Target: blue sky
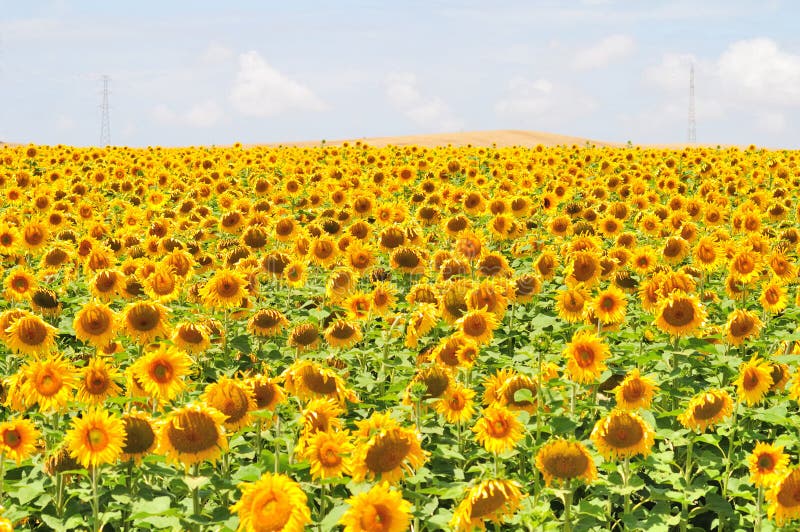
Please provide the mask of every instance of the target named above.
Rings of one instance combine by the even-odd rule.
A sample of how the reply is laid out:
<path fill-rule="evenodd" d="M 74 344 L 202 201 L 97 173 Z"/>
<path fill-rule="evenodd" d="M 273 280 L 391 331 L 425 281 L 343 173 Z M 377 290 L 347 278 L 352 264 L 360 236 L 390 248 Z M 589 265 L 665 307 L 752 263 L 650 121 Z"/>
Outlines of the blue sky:
<path fill-rule="evenodd" d="M 697 141 L 798 148 L 800 136 L 800 4 L 792 1 L 487 1 L 265 1 L 261 2 L 179 1 L 0 1 L 0 140 L 87 145 L 99 143 L 103 74 L 111 76 L 110 119 L 112 143 L 138 146 L 252 143 L 500 129 L 530 129 L 618 142 L 669 143 L 686 141 L 689 64 L 695 64 Z"/>

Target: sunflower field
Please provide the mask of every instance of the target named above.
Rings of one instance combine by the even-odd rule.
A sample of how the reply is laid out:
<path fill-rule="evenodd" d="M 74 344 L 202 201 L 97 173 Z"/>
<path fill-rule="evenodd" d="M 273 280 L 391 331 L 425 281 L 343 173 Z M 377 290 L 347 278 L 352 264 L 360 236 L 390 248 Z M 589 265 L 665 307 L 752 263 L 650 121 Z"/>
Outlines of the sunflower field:
<path fill-rule="evenodd" d="M 798 280 L 800 168 L 798 152 L 727 148 L 660 149 L 571 147 L 371 147 L 358 142 L 336 147 L 114 148 L 23 146 L 0 148 L 0 282 L 0 530 L 422 531 L 517 530 L 796 530 L 800 516 L 800 294 Z"/>

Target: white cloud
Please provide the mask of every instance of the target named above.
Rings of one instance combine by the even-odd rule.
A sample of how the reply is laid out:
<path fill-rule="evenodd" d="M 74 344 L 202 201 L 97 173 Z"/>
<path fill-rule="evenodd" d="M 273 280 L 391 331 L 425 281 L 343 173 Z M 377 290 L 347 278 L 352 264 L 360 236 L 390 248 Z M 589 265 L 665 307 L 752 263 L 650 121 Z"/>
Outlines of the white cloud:
<path fill-rule="evenodd" d="M 234 53 L 232 49 L 216 42 L 211 42 L 201 56 L 200 61 L 205 64 L 210 65 L 214 65 L 227 62 L 233 57 Z"/>
<path fill-rule="evenodd" d="M 292 110 L 320 111 L 326 108 L 325 104 L 307 87 L 298 82 L 291 79 L 271 66 L 255 51 L 250 51 L 239 55 L 239 68 L 230 93 L 230 100 L 235 109 L 244 115 L 261 117 L 274 116 Z"/>
<path fill-rule="evenodd" d="M 596 105 L 592 98 L 571 87 L 558 84 L 546 79 L 529 80 L 522 78 L 515 78 L 509 82 L 505 96 L 495 104 L 495 110 L 499 115 L 509 117 L 524 115 L 530 117 L 551 118 L 557 115 L 567 118 L 583 115 L 595 109 Z"/>
<path fill-rule="evenodd" d="M 188 124 L 197 127 L 210 127 L 218 123 L 223 118 L 224 113 L 221 107 L 213 100 L 207 100 L 195 105 L 186 113 L 185 120 Z"/>
<path fill-rule="evenodd" d="M 717 70 L 721 83 L 737 91 L 737 96 L 756 102 L 796 106 L 800 105 L 800 55 L 795 55 L 781 50 L 775 41 L 765 38 L 737 41 L 729 46 L 717 61 Z"/>
<path fill-rule="evenodd" d="M 153 118 L 157 123 L 164 124 L 172 124 L 176 122 L 178 117 L 174 110 L 173 110 L 168 106 L 164 104 L 158 104 L 152 109 L 151 114 Z"/>
<path fill-rule="evenodd" d="M 575 55 L 572 62 L 572 66 L 577 69 L 586 69 L 601 68 L 608 65 L 612 62 L 627 56 L 632 53 L 635 47 L 634 41 L 631 37 L 624 35 L 611 35 L 589 47 L 578 51 Z"/>
<path fill-rule="evenodd" d="M 446 103 L 438 98 L 425 97 L 418 88 L 416 76 L 410 72 L 391 73 L 387 78 L 386 89 L 386 95 L 390 102 L 402 113 L 418 126 L 431 130 L 442 131 L 451 131 L 459 129 L 461 125 L 460 121 L 454 116 Z"/>

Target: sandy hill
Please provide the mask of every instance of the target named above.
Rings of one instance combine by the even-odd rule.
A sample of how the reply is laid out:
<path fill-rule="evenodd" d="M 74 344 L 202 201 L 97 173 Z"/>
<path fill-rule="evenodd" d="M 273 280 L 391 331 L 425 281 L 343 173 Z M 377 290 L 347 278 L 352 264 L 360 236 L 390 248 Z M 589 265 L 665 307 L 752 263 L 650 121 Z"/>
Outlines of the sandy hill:
<path fill-rule="evenodd" d="M 542 132 L 518 130 L 492 130 L 485 131 L 398 136 L 380 137 L 369 137 L 353 139 L 326 140 L 325 145 L 340 145 L 346 142 L 352 143 L 356 141 L 360 141 L 371 146 L 380 147 L 388 145 L 397 145 L 442 146 L 450 144 L 456 146 L 472 145 L 481 146 L 489 146 L 495 143 L 498 147 L 515 146 L 534 146 L 538 145 L 549 146 L 567 145 L 624 146 L 623 144 L 614 143 L 583 138 Z M 269 143 L 269 146 L 320 146 L 323 141 L 301 141 L 295 142 Z"/>

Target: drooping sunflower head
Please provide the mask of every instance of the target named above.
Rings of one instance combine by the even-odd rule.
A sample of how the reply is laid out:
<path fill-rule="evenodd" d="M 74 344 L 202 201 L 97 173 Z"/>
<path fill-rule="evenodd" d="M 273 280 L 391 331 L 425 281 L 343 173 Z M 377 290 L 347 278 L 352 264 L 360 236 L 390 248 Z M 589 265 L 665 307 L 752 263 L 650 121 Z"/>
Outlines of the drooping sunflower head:
<path fill-rule="evenodd" d="M 350 506 L 339 521 L 344 527 L 344 532 L 400 532 L 408 530 L 411 522 L 411 503 L 403 499 L 402 493 L 398 490 L 392 489 L 388 483 L 383 482 L 373 486 L 370 490 L 357 494 L 346 501 Z"/>
<path fill-rule="evenodd" d="M 353 462 L 353 480 L 361 481 L 368 479 L 375 479 L 394 483 L 413 473 L 425 463 L 427 453 L 421 448 L 420 437 L 414 428 L 410 429 L 398 426 L 394 426 L 377 430 L 368 438 L 360 440 L 357 444 Z"/>
<path fill-rule="evenodd" d="M 255 336 L 266 337 L 274 336 L 287 326 L 289 322 L 285 316 L 281 312 L 276 309 L 260 309 L 253 313 L 248 321 L 247 326 L 248 331 Z"/>
<path fill-rule="evenodd" d="M 56 345 L 55 339 L 57 331 L 55 327 L 46 322 L 39 317 L 34 315 L 27 314 L 16 318 L 9 326 L 6 330 L 5 338 L 7 346 L 14 351 L 31 355 L 41 355 L 49 353 L 55 349 Z"/>
<path fill-rule="evenodd" d="M 766 499 L 769 503 L 767 510 L 767 514 L 770 519 L 774 519 L 778 526 L 782 526 L 791 521 L 800 518 L 800 468 L 795 467 L 783 472 L 766 493 Z"/>
<path fill-rule="evenodd" d="M 210 347 L 210 332 L 206 326 L 201 323 L 197 323 L 189 321 L 185 321 L 177 325 L 173 331 L 171 338 L 172 343 L 178 348 L 190 353 L 201 353 Z"/>
<path fill-rule="evenodd" d="M 639 454 L 647 456 L 650 452 L 654 443 L 654 431 L 637 413 L 616 410 L 597 422 L 591 434 L 591 439 L 602 456 L 608 460 L 625 457 L 629 457 Z"/>
<path fill-rule="evenodd" d="M 684 427 L 702 432 L 709 427 L 714 425 L 732 413 L 733 409 L 733 402 L 727 391 L 719 389 L 712 389 L 708 391 L 701 392 L 693 397 L 689 403 L 686 410 L 678 416 L 678 420 Z"/>
<path fill-rule="evenodd" d="M 452 378 L 449 372 L 445 368 L 434 365 L 418 370 L 405 389 L 403 402 L 410 405 L 414 402 L 441 397 L 452 384 Z M 419 395 L 414 394 L 417 384 L 420 384 Z"/>
<path fill-rule="evenodd" d="M 159 337 L 165 337 L 169 336 L 169 326 L 167 322 L 168 309 L 159 303 L 148 301 L 139 301 L 131 303 L 127 306 L 123 314 L 123 325 L 128 336 L 129 336 L 140 344 L 147 344 Z"/>
<path fill-rule="evenodd" d="M 343 405 L 347 399 L 352 401 L 356 399 L 354 394 L 346 388 L 344 381 L 337 373 L 310 360 L 301 360 L 292 364 L 282 375 L 286 390 L 303 400 L 318 398 L 331 398 Z"/>
<path fill-rule="evenodd" d="M 200 403 L 189 403 L 183 407 L 170 412 L 161 424 L 158 433 L 158 452 L 165 455 L 169 461 L 187 466 L 207 460 L 216 460 L 227 447 L 227 439 L 224 427 L 226 415 L 207 405 Z"/>
<path fill-rule="evenodd" d="M 145 413 L 134 410 L 123 415 L 122 419 L 126 436 L 121 458 L 123 461 L 134 460 L 137 464 L 141 461 L 143 457 L 152 452 L 156 446 L 157 442 L 156 431 L 153 420 Z"/>
<path fill-rule="evenodd" d="M 252 390 L 243 383 L 227 377 L 222 377 L 217 382 L 207 385 L 204 392 L 201 396 L 202 400 L 225 415 L 224 425 L 227 430 L 234 432 L 250 423 L 252 417 L 249 413 L 256 409 L 256 405 Z"/>
<path fill-rule="evenodd" d="M 314 349 L 319 343 L 320 335 L 318 327 L 311 323 L 306 323 L 295 326 L 289 334 L 288 345 L 300 351 L 308 351 Z"/>
<path fill-rule="evenodd" d="M 634 368 L 624 379 L 617 388 L 615 392 L 617 407 L 623 410 L 629 410 L 646 409 L 650 407 L 656 391 L 659 389 L 655 382 L 652 378 L 640 375 L 639 368 Z"/>
<path fill-rule="evenodd" d="M 524 496 L 517 481 L 509 480 L 493 479 L 495 480 L 485 480 L 470 488 L 463 501 L 458 506 L 449 525 L 457 532 L 470 532 L 476 528 L 485 530 L 485 520 L 500 524 L 507 518 L 514 515 L 520 507 L 520 503 Z"/>
<path fill-rule="evenodd" d="M 736 309 L 730 314 L 726 327 L 726 339 L 731 345 L 735 346 L 742 345 L 747 339 L 757 337 L 760 333 L 763 323 L 755 312 L 742 309 Z"/>
<path fill-rule="evenodd" d="M 351 347 L 360 341 L 363 337 L 358 323 L 345 320 L 336 320 L 327 327 L 323 333 L 326 340 L 331 347 L 336 347 L 347 348 Z"/>
<path fill-rule="evenodd" d="M 752 406 L 760 402 L 765 396 L 773 384 L 772 369 L 767 361 L 756 357 L 751 360 L 742 364 L 739 375 L 735 382 L 739 397 L 749 405 Z"/>
<path fill-rule="evenodd" d="M 52 290 L 39 287 L 31 294 L 31 307 L 37 312 L 44 316 L 51 317 L 57 316 L 61 313 L 62 305 L 57 294 Z"/>
<path fill-rule="evenodd" d="M 311 523 L 310 511 L 307 504 L 307 498 L 300 485 L 285 475 L 279 474 L 265 473 L 258 481 L 239 485 L 242 494 L 239 500 L 231 507 L 231 511 L 238 514 L 240 523 L 237 531 L 246 532 L 258 530 L 271 531 L 302 532 L 307 524 Z"/>
<path fill-rule="evenodd" d="M 597 470 L 593 460 L 586 447 L 580 443 L 557 438 L 543 445 L 536 456 L 535 465 L 545 479 L 545 483 L 549 486 L 556 480 L 560 483 L 574 479 L 580 479 L 589 484 L 597 478 Z"/>

